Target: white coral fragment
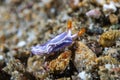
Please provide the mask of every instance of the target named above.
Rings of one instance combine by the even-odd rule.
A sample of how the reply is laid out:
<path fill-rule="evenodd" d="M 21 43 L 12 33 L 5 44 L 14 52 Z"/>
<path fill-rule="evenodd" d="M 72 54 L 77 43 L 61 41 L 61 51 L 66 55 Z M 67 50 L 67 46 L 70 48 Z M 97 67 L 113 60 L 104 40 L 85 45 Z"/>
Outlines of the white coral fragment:
<path fill-rule="evenodd" d="M 116 6 L 115 6 L 114 2 L 111 1 L 110 4 L 104 4 L 103 7 L 103 11 L 108 12 L 116 12 L 117 10 Z"/>

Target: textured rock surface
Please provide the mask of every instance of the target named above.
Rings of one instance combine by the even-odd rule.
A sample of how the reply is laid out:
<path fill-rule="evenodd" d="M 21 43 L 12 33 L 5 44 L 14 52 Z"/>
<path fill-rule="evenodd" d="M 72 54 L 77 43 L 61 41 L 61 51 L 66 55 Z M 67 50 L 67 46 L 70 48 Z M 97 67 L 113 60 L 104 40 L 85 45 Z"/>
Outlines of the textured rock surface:
<path fill-rule="evenodd" d="M 80 71 L 85 68 L 90 67 L 91 67 L 96 64 L 95 59 L 97 58 L 95 54 L 96 53 L 93 53 L 91 49 L 90 49 L 82 42 L 77 42 L 77 48 L 75 52 L 75 57 L 74 61 L 77 69 L 79 70 L 77 71 Z"/>

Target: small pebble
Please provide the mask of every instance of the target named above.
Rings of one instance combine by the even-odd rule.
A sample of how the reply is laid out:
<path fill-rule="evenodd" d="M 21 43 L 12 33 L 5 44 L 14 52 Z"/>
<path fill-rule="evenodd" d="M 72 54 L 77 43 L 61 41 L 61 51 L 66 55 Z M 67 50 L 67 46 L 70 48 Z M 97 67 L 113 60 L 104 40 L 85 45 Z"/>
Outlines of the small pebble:
<path fill-rule="evenodd" d="M 0 56 L 0 60 L 3 60 L 4 57 L 1 55 Z"/>
<path fill-rule="evenodd" d="M 91 17 L 98 19 L 101 15 L 101 13 L 99 9 L 93 9 L 89 11 L 86 13 L 86 16 Z"/>
<path fill-rule="evenodd" d="M 111 68 L 111 64 L 105 64 L 105 69 L 106 67 L 109 71 Z"/>
<path fill-rule="evenodd" d="M 106 12 L 116 12 L 117 10 L 116 5 L 115 7 L 114 2 L 110 2 L 110 4 L 104 4 L 103 7 L 103 11 Z"/>
<path fill-rule="evenodd" d="M 17 45 L 17 47 L 22 47 L 26 45 L 26 42 L 24 41 L 20 41 Z"/>
<path fill-rule="evenodd" d="M 88 29 L 86 33 L 90 35 L 96 34 L 99 35 L 103 33 L 103 29 L 100 27 L 93 27 L 95 26 L 91 27 L 92 28 Z"/>
<path fill-rule="evenodd" d="M 79 73 L 78 76 L 79 77 L 83 80 L 87 80 L 88 73 L 87 75 L 85 71 L 83 71 Z"/>
<path fill-rule="evenodd" d="M 115 24 L 118 23 L 118 19 L 117 15 L 113 14 L 111 14 L 109 15 L 109 19 L 111 23 L 111 24 Z"/>

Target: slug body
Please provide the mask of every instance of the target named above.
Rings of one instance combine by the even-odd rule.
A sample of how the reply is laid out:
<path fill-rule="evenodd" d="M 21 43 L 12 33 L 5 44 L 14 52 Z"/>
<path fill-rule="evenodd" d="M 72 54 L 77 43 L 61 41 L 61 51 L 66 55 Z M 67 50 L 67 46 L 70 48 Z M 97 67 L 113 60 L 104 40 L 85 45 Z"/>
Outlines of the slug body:
<path fill-rule="evenodd" d="M 52 53 L 52 52 L 60 50 L 60 49 L 70 45 L 71 43 L 72 45 L 73 39 L 74 38 L 78 35 L 77 34 L 71 35 L 71 30 L 66 31 L 68 32 L 64 32 L 58 35 L 54 38 L 50 40 L 44 44 L 40 45 L 40 44 L 36 46 L 33 46 L 31 50 L 32 53 L 35 54 L 39 55 Z"/>

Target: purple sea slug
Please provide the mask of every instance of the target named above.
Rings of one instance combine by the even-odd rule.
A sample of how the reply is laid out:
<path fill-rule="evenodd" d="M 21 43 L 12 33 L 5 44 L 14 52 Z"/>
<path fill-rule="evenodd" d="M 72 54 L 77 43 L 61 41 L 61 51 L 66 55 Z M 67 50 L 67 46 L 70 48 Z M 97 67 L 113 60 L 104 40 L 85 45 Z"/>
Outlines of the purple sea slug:
<path fill-rule="evenodd" d="M 60 34 L 55 37 L 47 42 L 41 45 L 39 44 L 35 46 L 32 47 L 31 50 L 32 53 L 38 55 L 49 54 L 53 52 L 57 51 L 65 47 L 70 45 L 71 44 L 72 44 L 74 38 L 78 36 L 79 34 L 79 36 L 83 33 L 84 33 L 85 30 L 83 30 L 76 34 L 72 35 L 71 33 L 72 21 L 68 21 L 68 30 L 67 31 Z"/>

